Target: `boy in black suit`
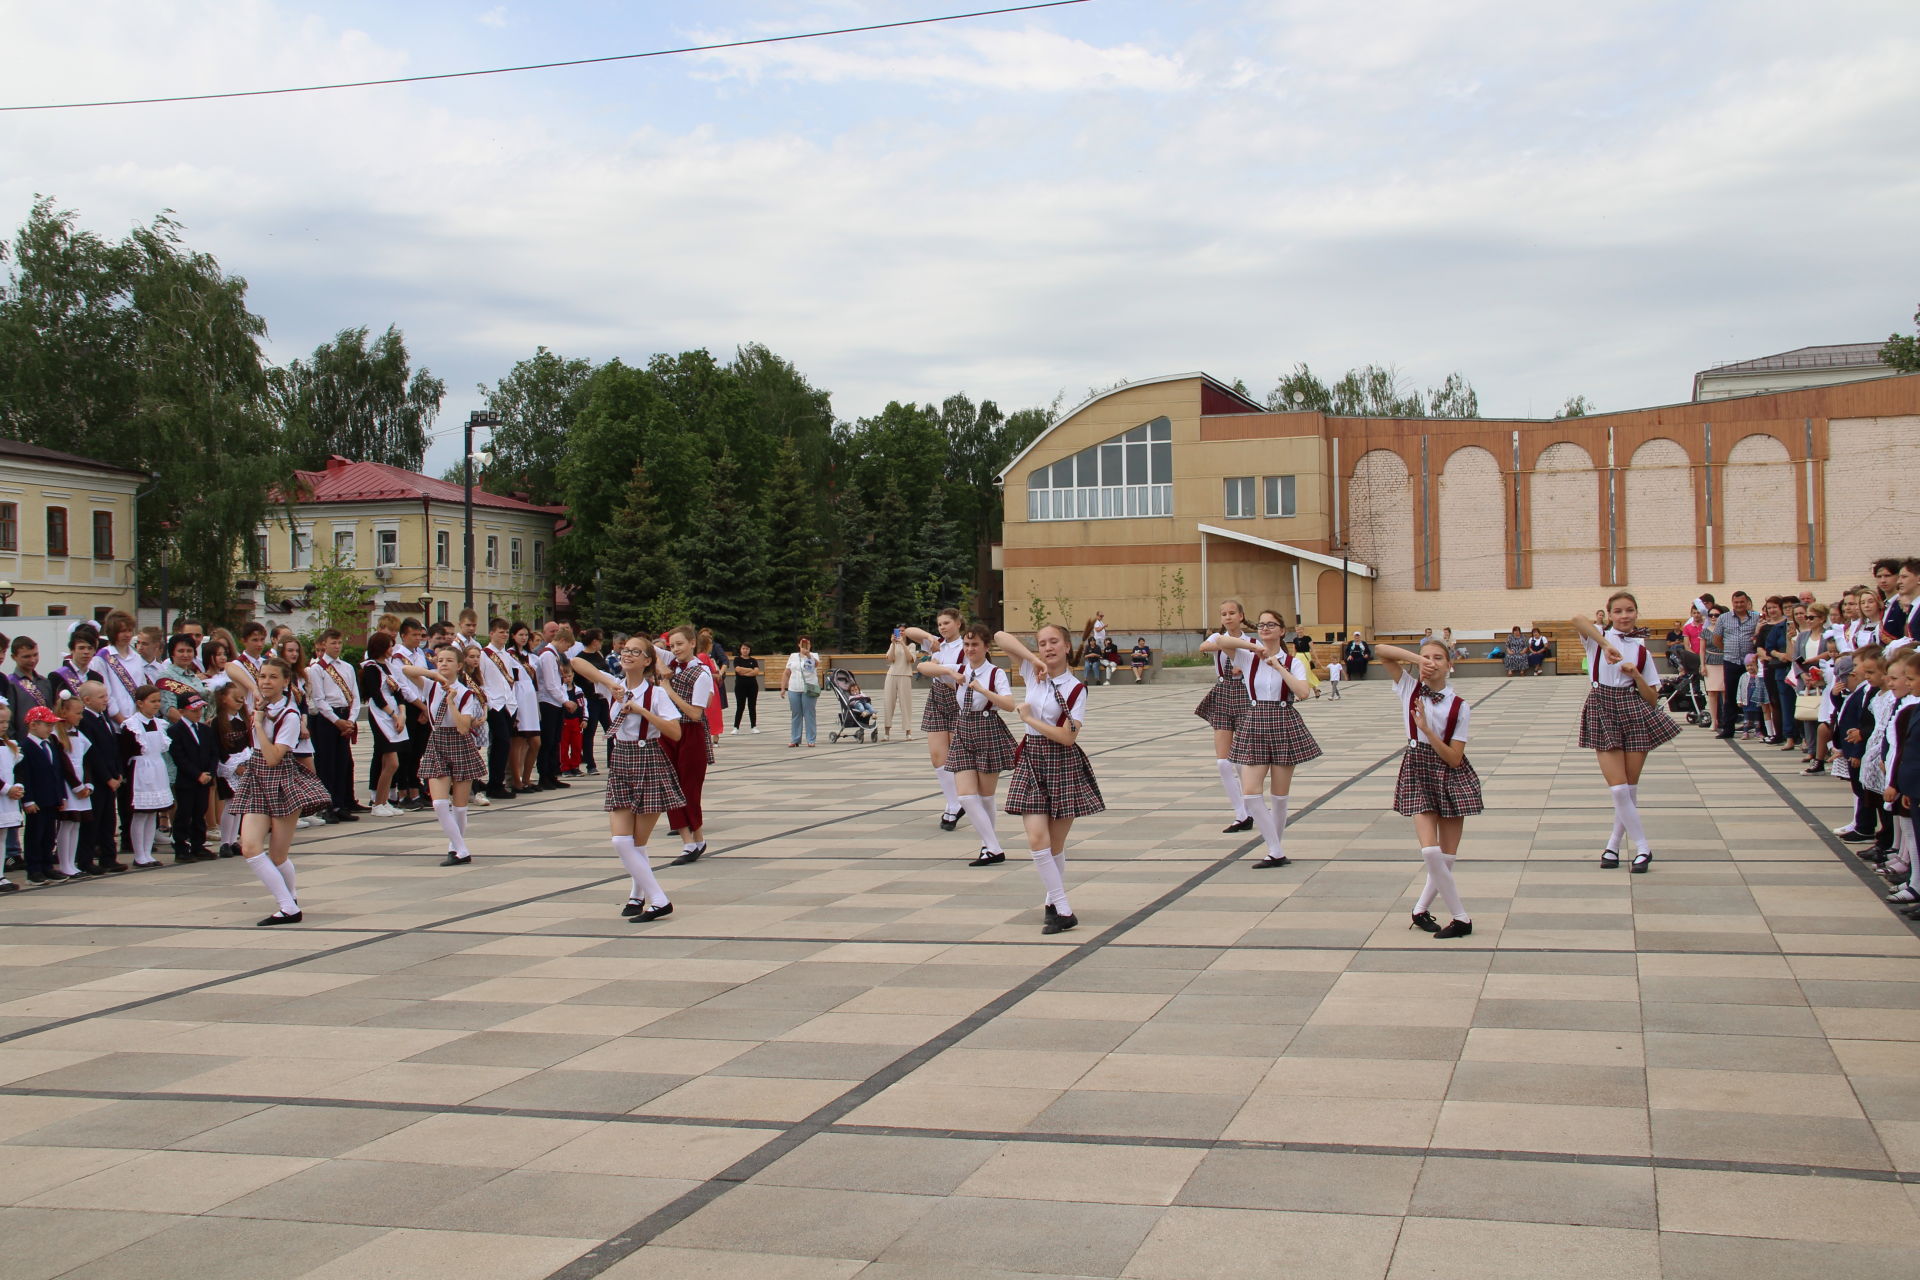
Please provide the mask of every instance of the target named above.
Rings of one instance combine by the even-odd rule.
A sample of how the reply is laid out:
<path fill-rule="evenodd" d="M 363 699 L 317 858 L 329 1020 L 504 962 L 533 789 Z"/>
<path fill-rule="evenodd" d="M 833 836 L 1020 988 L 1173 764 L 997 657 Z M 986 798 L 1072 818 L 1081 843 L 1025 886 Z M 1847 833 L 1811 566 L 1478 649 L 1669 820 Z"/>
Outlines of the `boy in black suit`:
<path fill-rule="evenodd" d="M 26 714 L 26 732 L 21 741 L 22 754 L 15 777 L 25 790 L 21 802 L 24 815 L 26 872 L 28 880 L 35 885 L 44 885 L 54 879 L 55 816 L 67 794 L 55 745 L 49 737 L 59 717 L 48 707 L 33 707 Z"/>
<path fill-rule="evenodd" d="M 212 730 L 203 723 L 206 703 L 196 695 L 189 695 L 179 704 L 180 717 L 170 728 L 170 754 L 177 768 L 174 786 L 175 812 L 172 826 L 176 863 L 213 860 L 218 856 L 206 849 L 207 829 L 206 816 L 217 764 L 217 751 Z"/>
<path fill-rule="evenodd" d="M 107 716 L 107 692 L 103 683 L 91 679 L 78 686 L 84 709 L 79 731 L 89 740 L 84 765 L 94 795 L 112 800 L 126 784 L 117 730 Z M 89 820 L 84 820 L 75 863 L 84 874 L 96 875 L 129 871 L 128 864 L 118 861 L 116 854 L 117 805 L 95 801 Z"/>

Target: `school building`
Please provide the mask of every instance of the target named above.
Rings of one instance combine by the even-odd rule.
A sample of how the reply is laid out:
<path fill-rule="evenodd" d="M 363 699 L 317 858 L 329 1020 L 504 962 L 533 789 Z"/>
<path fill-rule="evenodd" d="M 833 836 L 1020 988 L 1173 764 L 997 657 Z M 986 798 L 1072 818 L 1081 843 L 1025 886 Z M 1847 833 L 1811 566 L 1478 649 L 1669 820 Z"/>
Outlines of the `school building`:
<path fill-rule="evenodd" d="M 334 456 L 323 470 L 295 472 L 297 490 L 290 505 L 276 502 L 269 520 L 255 531 L 261 605 L 267 615 L 302 612 L 317 553 L 324 564 L 330 554 L 359 577 L 373 612 L 391 612 L 428 621 L 456 619 L 464 603 L 464 514 L 462 486 L 396 467 Z M 474 489 L 474 606 L 484 624 L 492 614 L 531 622 L 554 616 L 551 553 L 564 508 L 538 505 Z"/>
<path fill-rule="evenodd" d="M 1874 557 L 1916 554 L 1912 475 L 1920 461 L 1920 375 L 1902 375 L 1561 420 L 1348 418 L 1312 411 L 1275 413 L 1198 371 L 1133 382 L 1085 401 L 1040 435 L 1002 474 L 1006 521 L 998 554 L 1009 622 L 1023 620 L 1022 602 L 1037 597 L 1074 626 L 1103 609 L 1116 636 L 1211 629 L 1223 597 L 1298 617 L 1319 639 L 1331 632 L 1505 631 L 1511 624 L 1553 626 L 1596 608 L 1615 586 L 1635 591 L 1647 617 L 1679 617 L 1699 592 L 1812 590 L 1822 601 L 1867 578 Z"/>
<path fill-rule="evenodd" d="M 134 576 L 136 494 L 151 478 L 143 472 L 14 440 L 0 440 L 0 596 L 0 617 L 99 619 L 112 609 L 132 610 L 136 598 Z"/>

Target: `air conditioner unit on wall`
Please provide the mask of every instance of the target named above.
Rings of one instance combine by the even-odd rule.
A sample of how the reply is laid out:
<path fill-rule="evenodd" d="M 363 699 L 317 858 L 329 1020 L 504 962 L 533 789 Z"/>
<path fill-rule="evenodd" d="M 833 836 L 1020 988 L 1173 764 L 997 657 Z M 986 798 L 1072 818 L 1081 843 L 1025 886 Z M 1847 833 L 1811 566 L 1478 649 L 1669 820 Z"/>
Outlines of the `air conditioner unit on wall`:
<path fill-rule="evenodd" d="M 386 566 L 383 565 L 374 567 L 373 572 L 376 580 L 384 582 L 391 576 L 391 569 Z"/>

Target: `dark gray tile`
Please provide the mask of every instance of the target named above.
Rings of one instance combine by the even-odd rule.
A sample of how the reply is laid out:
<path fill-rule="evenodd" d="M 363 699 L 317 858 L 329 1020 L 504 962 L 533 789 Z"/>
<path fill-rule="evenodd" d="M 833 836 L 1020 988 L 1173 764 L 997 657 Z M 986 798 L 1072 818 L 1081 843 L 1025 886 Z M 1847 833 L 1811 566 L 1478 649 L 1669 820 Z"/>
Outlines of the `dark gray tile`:
<path fill-rule="evenodd" d="M 1418 1158 L 1323 1153 L 1226 1149 L 1209 1152 L 1174 1202 L 1191 1206 L 1404 1216 L 1422 1163 Z"/>
<path fill-rule="evenodd" d="M 687 1082 L 691 1076 L 641 1073 L 549 1069 L 511 1082 L 503 1087 L 470 1100 L 472 1105 L 546 1110 L 579 1111 L 604 1114 L 625 1113 Z"/>
<path fill-rule="evenodd" d="M 932 1197 L 749 1184 L 737 1187 L 657 1237 L 660 1245 L 873 1260 L 940 1202 Z"/>
<path fill-rule="evenodd" d="M 1431 1157 L 1426 1160 L 1414 1192 L 1410 1212 L 1417 1216 L 1552 1223 L 1571 1225 L 1647 1229 L 1656 1226 L 1654 1173 L 1651 1168 L 1639 1167 Z"/>
<path fill-rule="evenodd" d="M 336 1159 L 288 1177 L 220 1206 L 212 1212 L 222 1217 L 260 1218 L 397 1227 L 416 1225 L 423 1214 L 500 1176 L 502 1169 Z"/>
<path fill-rule="evenodd" d="M 384 1228 L 316 1222 L 264 1221 L 206 1216 L 191 1219 L 64 1274 L 74 1280 L 157 1280 L 161 1277 L 192 1277 L 196 1280 L 257 1280 L 263 1276 L 295 1276 L 304 1274 L 381 1236 Z"/>
<path fill-rule="evenodd" d="M 1455 1068 L 1447 1096 L 1449 1100 L 1619 1107 L 1645 1107 L 1647 1100 L 1645 1073 L 1640 1068 L 1481 1061 L 1462 1061 Z"/>
<path fill-rule="evenodd" d="M 517 1032 L 477 1032 L 408 1058 L 408 1062 L 492 1066 L 547 1067 L 574 1057 L 613 1038 L 587 1035 Z"/>
<path fill-rule="evenodd" d="M 1468 1036 L 1463 1028 L 1343 1026 L 1304 1026 L 1287 1047 L 1288 1056 L 1454 1061 L 1458 1058 Z M 1489 1002 L 1480 1001 L 1482 1009 Z"/>
<path fill-rule="evenodd" d="M 942 1138 L 898 1137 L 827 1133 L 811 1138 L 752 1179 L 765 1184 L 937 1196 L 950 1194 L 1000 1148 L 997 1142 Z"/>
<path fill-rule="evenodd" d="M 903 1049 L 898 1045 L 876 1045 L 821 1042 L 785 1041 L 764 1044 L 712 1069 L 709 1075 L 810 1079 L 863 1080 L 901 1056 Z"/>
<path fill-rule="evenodd" d="M 44 1074 L 11 1082 L 14 1087 L 122 1091 L 137 1091 L 164 1087 L 183 1079 L 240 1061 L 232 1057 L 170 1053 L 128 1053 L 109 1054 Z"/>
<path fill-rule="evenodd" d="M 178 1149 L 251 1154 L 326 1157 L 336 1156 L 421 1120 L 419 1112 L 357 1107 L 308 1107 L 288 1105 L 271 1107 L 171 1144 Z"/>
<path fill-rule="evenodd" d="M 1643 1040 L 1648 1068 L 1681 1068 L 1775 1072 L 1840 1074 L 1841 1068 L 1826 1040 L 1807 1037 L 1669 1032 L 1649 1030 Z"/>
<path fill-rule="evenodd" d="M 1650 1115 L 1654 1155 L 1664 1157 L 1880 1169 L 1892 1167 L 1872 1124 L 1864 1119 L 1655 1109 Z"/>
<path fill-rule="evenodd" d="M 1811 1275 L 1855 1280 L 1911 1280 L 1915 1260 L 1910 1246 L 1878 1246 L 1820 1243 L 1665 1232 L 1659 1236 L 1662 1280 L 1804 1280 Z"/>
<path fill-rule="evenodd" d="M 10 1144 L 34 1146 L 70 1146 L 150 1150 L 162 1148 L 235 1121 L 262 1109 L 260 1104 L 156 1100 L 124 1101 L 59 1120 L 8 1140 Z"/>
<path fill-rule="evenodd" d="M 975 1267 L 1076 1276 L 1118 1276 L 1163 1213 L 1159 1208 L 1063 1202 L 957 1197 L 941 1201 L 886 1249 L 883 1256 L 889 1262 L 934 1264 L 969 1271 Z"/>
<path fill-rule="evenodd" d="M 1819 1037 L 1823 1034 L 1812 1012 L 1804 1007 L 1751 1005 L 1675 1004 L 1649 1002 L 1641 1006 L 1645 1030 L 1711 1034 Z"/>
<path fill-rule="evenodd" d="M 1194 1138 L 1218 1138 L 1246 1100 L 1238 1095 L 1210 1095 L 1132 1091 L 1072 1090 L 1064 1094 L 1025 1127 L 1029 1132 L 1098 1135 Z"/>
<path fill-rule="evenodd" d="M 1580 1001 L 1525 999 L 1483 999 L 1476 1006 L 1474 1027 L 1517 1029 L 1619 1031 L 1636 1032 L 1641 1029 L 1641 1005 L 1626 1001 Z"/>

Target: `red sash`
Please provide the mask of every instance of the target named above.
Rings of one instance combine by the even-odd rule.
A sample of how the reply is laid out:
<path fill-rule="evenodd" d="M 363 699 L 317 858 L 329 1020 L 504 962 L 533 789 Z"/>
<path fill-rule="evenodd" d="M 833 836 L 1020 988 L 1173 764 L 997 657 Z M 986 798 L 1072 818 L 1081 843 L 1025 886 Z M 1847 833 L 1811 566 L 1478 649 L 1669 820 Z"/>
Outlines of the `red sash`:
<path fill-rule="evenodd" d="M 337 665 L 329 658 L 323 656 L 320 661 L 322 667 L 347 699 L 346 709 L 351 709 L 354 702 L 354 692 L 340 673 Z"/>
<path fill-rule="evenodd" d="M 124 688 L 130 698 L 134 695 L 137 686 L 128 674 L 117 653 L 111 648 L 100 650 L 100 655 Z"/>

